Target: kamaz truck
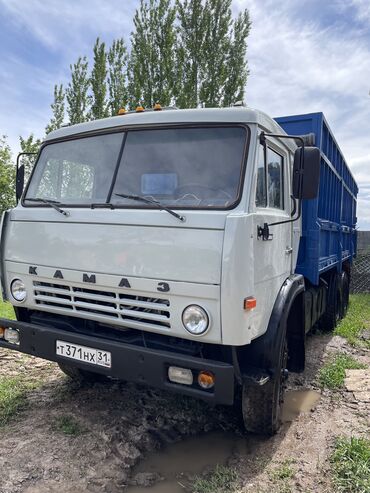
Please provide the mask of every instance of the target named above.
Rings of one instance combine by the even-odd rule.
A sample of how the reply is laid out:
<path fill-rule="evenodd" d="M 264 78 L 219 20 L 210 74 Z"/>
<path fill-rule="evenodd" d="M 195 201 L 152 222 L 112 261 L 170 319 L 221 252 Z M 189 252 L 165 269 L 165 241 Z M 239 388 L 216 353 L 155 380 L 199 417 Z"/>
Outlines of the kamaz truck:
<path fill-rule="evenodd" d="M 240 406 L 247 431 L 272 434 L 278 429 L 287 373 L 304 371 L 306 334 L 316 325 L 331 331 L 348 307 L 351 265 L 356 249 L 356 207 L 357 185 L 322 113 L 275 118 L 241 105 L 230 108 L 179 110 L 157 106 L 151 111 L 120 112 L 120 116 L 64 127 L 49 134 L 43 143 L 31 175 L 24 188 L 24 169 L 20 165 L 17 172 L 17 207 L 2 214 L 0 260 L 2 297 L 14 306 L 17 320 L 0 319 L 0 346 L 57 362 L 66 375 L 81 380 L 113 378 L 147 385 L 203 399 L 210 403 Z"/>

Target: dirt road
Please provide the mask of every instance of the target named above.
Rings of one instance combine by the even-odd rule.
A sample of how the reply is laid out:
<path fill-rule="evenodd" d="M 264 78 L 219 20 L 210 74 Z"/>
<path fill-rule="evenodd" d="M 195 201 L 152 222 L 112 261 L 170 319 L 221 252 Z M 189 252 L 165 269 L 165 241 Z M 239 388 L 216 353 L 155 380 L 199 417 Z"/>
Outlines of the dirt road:
<path fill-rule="evenodd" d="M 79 387 L 63 376 L 56 365 L 0 349 L 0 370 L 2 376 L 21 376 L 23 381 L 31 382 L 33 389 L 27 392 L 26 407 L 6 425 L 0 428 L 0 493 L 44 493 L 48 492 L 73 493 L 123 492 L 128 484 L 144 482 L 166 476 L 164 470 L 155 475 L 139 471 L 132 467 L 150 453 L 192 435 L 204 442 L 208 437 L 202 433 L 218 429 L 221 442 L 223 433 L 229 442 L 234 435 L 236 445 L 243 441 L 244 447 L 233 447 L 223 462 L 237 471 L 236 486 L 230 487 L 230 491 L 251 492 L 332 492 L 328 459 L 335 436 L 355 433 L 362 437 L 369 429 L 369 403 L 357 401 L 351 392 L 322 392 L 319 401 L 313 409 L 301 414 L 291 422 L 285 422 L 277 436 L 269 439 L 243 435 L 238 423 L 238 416 L 229 408 L 211 408 L 202 402 L 124 383 L 95 384 L 88 387 Z M 331 352 L 341 350 L 350 353 L 354 351 L 342 338 L 323 335 L 308 337 L 307 369 L 303 375 L 292 374 L 289 378 L 289 389 L 317 389 L 316 377 L 318 369 Z M 192 491 L 193 472 L 189 471 L 179 482 L 184 491 Z M 364 350 L 356 350 L 356 359 L 369 363 L 369 354 Z M 289 468 L 290 474 L 283 475 L 284 467 Z"/>

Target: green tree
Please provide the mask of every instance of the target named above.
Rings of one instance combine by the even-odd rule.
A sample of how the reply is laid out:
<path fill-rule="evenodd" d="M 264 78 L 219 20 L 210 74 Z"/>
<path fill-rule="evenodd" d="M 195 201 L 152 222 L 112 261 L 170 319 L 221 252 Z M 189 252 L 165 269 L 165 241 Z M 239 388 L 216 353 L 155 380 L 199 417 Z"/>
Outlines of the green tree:
<path fill-rule="evenodd" d="M 176 57 L 177 61 L 176 94 L 176 104 L 182 108 L 193 108 L 199 106 L 199 88 L 201 80 L 200 73 L 204 62 L 203 49 L 206 30 L 205 19 L 205 9 L 202 0 L 177 0 L 178 30 L 177 50 Z"/>
<path fill-rule="evenodd" d="M 0 139 L 0 214 L 4 211 L 14 206 L 15 204 L 15 168 L 12 162 L 12 157 L 10 148 L 6 141 L 6 137 L 2 136 Z"/>
<path fill-rule="evenodd" d="M 114 40 L 108 52 L 108 74 L 109 102 L 110 113 L 112 116 L 117 115 L 119 109 L 126 106 L 128 101 L 127 74 L 128 55 L 126 46 L 124 41 L 121 37 L 121 39 Z"/>
<path fill-rule="evenodd" d="M 106 98 L 107 92 L 107 56 L 104 42 L 100 42 L 98 37 L 93 48 L 94 56 L 94 62 L 91 74 L 91 87 L 92 91 L 91 104 L 91 115 L 93 119 L 98 119 L 106 117 L 108 115 Z"/>
<path fill-rule="evenodd" d="M 45 132 L 47 134 L 54 130 L 59 129 L 62 125 L 64 120 L 65 112 L 65 95 L 62 83 L 59 86 L 57 85 L 54 86 L 54 101 L 51 105 L 52 113 L 53 115 L 49 123 L 46 127 Z"/>
<path fill-rule="evenodd" d="M 248 73 L 246 57 L 247 39 L 250 29 L 249 15 L 247 9 L 234 20 L 232 15 L 231 0 L 177 0 L 178 22 L 176 104 L 181 107 L 196 107 L 203 103 L 206 107 L 219 106 L 228 106 L 243 96 Z"/>
<path fill-rule="evenodd" d="M 206 0 L 204 15 L 205 17 L 205 34 L 202 52 L 202 59 L 201 74 L 202 78 L 199 96 L 202 103 L 206 106 L 210 107 L 221 106 L 223 91 L 227 77 L 227 62 L 230 45 L 230 31 L 232 23 L 231 0 Z"/>
<path fill-rule="evenodd" d="M 147 1 L 141 0 L 140 7 L 135 13 L 134 20 L 135 31 L 131 33 L 130 83 L 131 106 L 134 106 L 140 99 L 146 107 L 151 107 L 158 101 L 163 105 L 169 105 L 173 99 L 175 80 L 174 82 L 175 66 L 175 45 L 176 37 L 175 26 L 176 10 L 171 4 L 171 0 L 151 0 Z"/>
<path fill-rule="evenodd" d="M 79 57 L 76 63 L 70 66 L 71 74 L 71 79 L 66 90 L 67 111 L 71 125 L 72 124 L 80 123 L 88 120 L 88 109 L 91 102 L 91 98 L 88 93 L 90 86 L 90 79 L 88 75 L 88 63 L 86 57 Z"/>
<path fill-rule="evenodd" d="M 228 68 L 227 71 L 227 75 L 223 95 L 223 106 L 228 106 L 237 101 L 244 99 L 245 89 L 249 72 L 246 60 L 247 44 L 247 39 L 250 32 L 251 24 L 248 9 L 239 14 L 238 18 L 235 20 L 231 39 L 230 43 L 230 47 L 226 64 Z"/>

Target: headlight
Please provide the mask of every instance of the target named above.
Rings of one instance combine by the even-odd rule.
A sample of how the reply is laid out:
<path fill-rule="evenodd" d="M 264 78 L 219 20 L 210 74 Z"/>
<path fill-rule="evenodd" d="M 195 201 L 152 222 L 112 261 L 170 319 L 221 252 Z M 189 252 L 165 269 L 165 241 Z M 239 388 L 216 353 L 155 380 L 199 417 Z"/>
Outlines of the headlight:
<path fill-rule="evenodd" d="M 197 305 L 189 305 L 183 312 L 182 317 L 182 321 L 184 326 L 187 331 L 194 335 L 200 335 L 206 332 L 208 328 L 209 324 L 209 317 L 204 309 Z"/>
<path fill-rule="evenodd" d="M 19 302 L 23 302 L 26 298 L 27 294 L 25 286 L 23 282 L 24 281 L 18 280 L 20 279 L 16 279 L 12 281 L 11 286 L 11 293 L 14 299 Z"/>

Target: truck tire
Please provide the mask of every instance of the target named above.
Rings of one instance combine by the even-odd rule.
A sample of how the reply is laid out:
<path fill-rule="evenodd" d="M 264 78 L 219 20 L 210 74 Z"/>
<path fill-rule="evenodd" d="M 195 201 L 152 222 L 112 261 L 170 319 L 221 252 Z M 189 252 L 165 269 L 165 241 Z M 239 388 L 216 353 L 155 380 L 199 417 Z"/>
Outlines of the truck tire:
<path fill-rule="evenodd" d="M 86 370 L 81 369 L 67 364 L 62 363 L 58 363 L 60 370 L 66 375 L 74 381 L 81 384 L 88 383 L 102 382 L 107 381 L 107 377 L 103 375 Z"/>
<path fill-rule="evenodd" d="M 334 330 L 337 324 L 341 317 L 341 293 L 340 278 L 336 272 L 333 272 L 329 279 L 329 284 L 328 288 L 326 309 L 320 320 L 320 329 L 325 332 L 329 332 Z"/>
<path fill-rule="evenodd" d="M 341 282 L 341 314 L 340 312 L 341 318 L 342 318 L 346 316 L 348 310 L 349 300 L 349 277 L 347 273 L 343 271 L 340 276 Z"/>
<path fill-rule="evenodd" d="M 248 381 L 244 382 L 242 392 L 242 412 L 244 424 L 246 431 L 258 434 L 271 435 L 275 434 L 279 429 L 281 422 L 282 405 L 284 400 L 285 383 L 287 374 L 288 349 L 286 336 L 284 336 L 280 350 L 279 364 L 274 376 L 265 384 L 260 386 L 253 382 Z"/>

